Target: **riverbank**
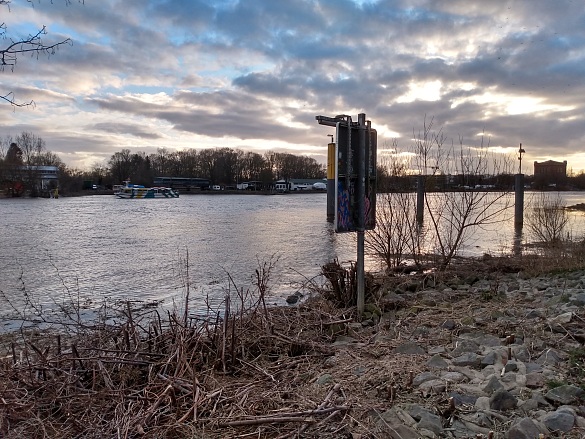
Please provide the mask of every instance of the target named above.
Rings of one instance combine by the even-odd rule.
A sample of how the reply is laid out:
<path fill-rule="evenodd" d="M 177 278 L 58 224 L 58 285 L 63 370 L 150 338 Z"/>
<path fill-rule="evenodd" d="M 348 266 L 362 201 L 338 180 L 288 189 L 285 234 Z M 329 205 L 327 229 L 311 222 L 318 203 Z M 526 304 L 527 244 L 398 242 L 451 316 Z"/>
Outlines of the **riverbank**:
<path fill-rule="evenodd" d="M 115 320 L 64 326 L 58 334 L 36 333 L 14 336 L 12 345 L 5 345 L 2 355 L 0 431 L 3 437 L 36 437 L 41 430 L 47 437 L 161 437 L 370 438 L 471 437 L 518 438 L 558 437 L 581 438 L 585 435 L 585 347 L 585 270 L 574 270 L 553 274 L 527 274 L 525 261 L 491 257 L 489 262 L 468 260 L 450 273 L 415 276 L 385 276 L 371 279 L 371 298 L 365 318 L 356 316 L 354 308 L 338 309 L 318 294 L 294 307 L 265 308 L 261 275 L 257 291 L 247 298 L 235 296 L 225 316 L 202 322 L 190 317 L 180 307 L 167 325 L 153 311 L 120 309 Z M 244 311 L 235 311 L 240 300 L 251 303 Z"/>

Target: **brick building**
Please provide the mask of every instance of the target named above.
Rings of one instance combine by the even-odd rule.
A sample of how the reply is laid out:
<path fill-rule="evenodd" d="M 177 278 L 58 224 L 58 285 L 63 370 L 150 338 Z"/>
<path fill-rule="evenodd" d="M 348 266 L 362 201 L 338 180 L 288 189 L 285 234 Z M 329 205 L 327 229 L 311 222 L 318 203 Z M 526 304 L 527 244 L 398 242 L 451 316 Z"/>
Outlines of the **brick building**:
<path fill-rule="evenodd" d="M 567 161 L 559 162 L 551 160 L 540 162 L 534 161 L 534 176 L 537 177 L 541 176 L 546 177 L 551 177 L 562 178 L 566 177 Z"/>

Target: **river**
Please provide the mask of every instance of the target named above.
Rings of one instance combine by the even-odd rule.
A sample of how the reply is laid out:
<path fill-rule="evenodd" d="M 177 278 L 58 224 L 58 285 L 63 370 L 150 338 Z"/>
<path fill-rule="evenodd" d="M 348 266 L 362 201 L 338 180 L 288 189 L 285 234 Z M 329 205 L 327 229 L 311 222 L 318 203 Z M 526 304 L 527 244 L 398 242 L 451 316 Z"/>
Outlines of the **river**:
<path fill-rule="evenodd" d="M 269 302 L 280 304 L 303 283 L 310 280 L 319 284 L 324 281 L 318 276 L 322 265 L 336 258 L 342 262 L 356 259 L 355 234 L 336 234 L 326 219 L 326 193 L 269 196 L 228 194 L 184 195 L 177 199 L 149 200 L 121 200 L 111 196 L 62 197 L 58 199 L 0 199 L 0 273 L 0 330 L 15 325 L 14 312 L 31 302 L 47 311 L 73 300 L 83 309 L 92 310 L 106 301 L 133 300 L 170 306 L 181 301 L 189 284 L 192 308 L 205 307 L 207 302 L 218 304 L 229 290 L 252 288 L 256 269 L 265 264 L 274 264 L 269 283 Z M 495 229 L 478 231 L 463 252 L 469 255 L 509 251 L 513 238 L 512 225 Z M 560 193 L 569 205 L 585 202 L 585 192 Z M 377 263 L 368 257 L 365 264 L 371 269 L 377 269 Z M 581 220 L 582 214 L 573 214 L 575 220 Z M 585 230 L 579 223 L 577 231 Z"/>

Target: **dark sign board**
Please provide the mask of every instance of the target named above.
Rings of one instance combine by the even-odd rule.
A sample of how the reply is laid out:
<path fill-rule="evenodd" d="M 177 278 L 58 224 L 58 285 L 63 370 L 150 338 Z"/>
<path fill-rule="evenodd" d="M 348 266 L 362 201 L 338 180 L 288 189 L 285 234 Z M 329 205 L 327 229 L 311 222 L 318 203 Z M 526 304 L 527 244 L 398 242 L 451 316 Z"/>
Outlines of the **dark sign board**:
<path fill-rule="evenodd" d="M 336 188 L 335 201 L 336 205 L 334 222 L 336 232 L 351 232 L 360 230 L 372 230 L 375 226 L 377 132 L 369 124 L 361 126 L 346 122 L 337 122 L 336 164 L 335 183 Z M 364 185 L 363 191 L 364 201 L 364 212 L 363 223 L 359 220 L 359 202 L 361 190 L 360 184 Z M 360 166 L 363 166 L 363 170 L 360 174 Z M 363 180 L 359 175 L 363 175 Z"/>

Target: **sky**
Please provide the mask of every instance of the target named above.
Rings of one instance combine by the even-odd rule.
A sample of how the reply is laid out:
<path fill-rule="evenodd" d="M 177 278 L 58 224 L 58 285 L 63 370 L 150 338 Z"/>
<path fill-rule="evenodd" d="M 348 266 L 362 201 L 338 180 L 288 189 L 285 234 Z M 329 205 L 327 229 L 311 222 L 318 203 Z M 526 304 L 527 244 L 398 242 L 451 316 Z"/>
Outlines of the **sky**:
<path fill-rule="evenodd" d="M 50 56 L 20 56 L 14 70 L 0 71 L 0 95 L 13 91 L 16 102 L 35 101 L 35 106 L 17 108 L 0 103 L 0 138 L 31 132 L 45 140 L 47 149 L 57 154 L 68 166 L 83 169 L 105 164 L 114 153 L 124 149 L 154 153 L 160 148 L 176 150 L 226 147 L 261 153 L 272 151 L 308 155 L 325 164 L 328 137 L 335 129 L 316 123 L 315 116 L 356 115 L 363 112 L 377 130 L 379 150 L 397 145 L 399 151 L 412 151 L 413 137 L 429 122 L 454 144 L 479 145 L 482 141 L 498 152 L 514 154 L 523 143 L 523 173 L 533 173 L 532 161 L 566 160 L 573 173 L 585 170 L 585 3 L 581 0 L 101 0 L 71 0 L 12 0 L 10 7 L 0 6 L 0 21 L 5 24 L 7 37 L 17 40 L 46 27 L 45 44 L 72 38 Z M 2 39 L 0 47 L 5 48 L 9 40 Z"/>

